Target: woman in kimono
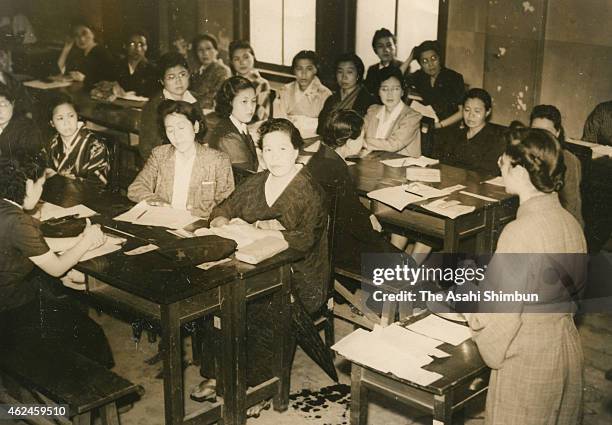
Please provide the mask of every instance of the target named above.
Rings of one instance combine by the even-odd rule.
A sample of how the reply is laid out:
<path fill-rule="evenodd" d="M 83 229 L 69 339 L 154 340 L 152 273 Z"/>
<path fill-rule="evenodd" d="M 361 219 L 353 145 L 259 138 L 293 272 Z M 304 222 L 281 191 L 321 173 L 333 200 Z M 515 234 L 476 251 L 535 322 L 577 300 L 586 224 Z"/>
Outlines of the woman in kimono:
<path fill-rule="evenodd" d="M 328 244 L 326 230 L 328 218 L 325 206 L 325 194 L 306 168 L 296 162 L 303 141 L 296 127 L 287 119 L 271 119 L 262 124 L 259 131 L 262 154 L 267 170 L 248 177 L 236 189 L 229 198 L 213 210 L 210 219 L 210 227 L 227 225 L 230 219 L 238 217 L 250 223 L 276 219 L 285 230 L 259 230 L 272 236 L 286 240 L 290 247 L 304 253 L 306 257 L 292 266 L 292 294 L 299 298 L 309 313 L 317 311 L 325 302 L 329 277 Z M 271 378 L 273 374 L 268 361 L 274 341 L 270 340 L 270 316 L 273 305 L 270 299 L 254 300 L 247 307 L 247 346 L 249 361 L 247 376 L 248 385 L 255 386 Z M 215 395 L 216 380 L 206 379 L 192 391 L 191 397 L 199 401 L 207 400 Z M 248 416 L 257 416 L 262 409 L 269 407 L 269 400 L 249 408 Z M 203 374 L 210 377 L 210 371 L 203 370 Z"/>
<path fill-rule="evenodd" d="M 95 135 L 85 127 L 84 123 L 78 120 L 78 114 L 72 100 L 66 96 L 60 96 L 54 103 L 51 110 L 51 125 L 56 131 L 47 146 L 43 148 L 43 155 L 47 163 L 47 175 L 59 174 L 65 177 L 74 179 L 79 178 L 97 181 L 105 185 L 107 184 L 110 167 L 107 148 Z"/>
<path fill-rule="evenodd" d="M 336 80 L 339 88 L 326 100 L 319 116 L 317 134 L 322 134 L 329 118 L 333 112 L 340 110 L 352 109 L 364 117 L 369 106 L 375 103 L 375 99 L 364 86 L 363 81 L 365 67 L 362 60 L 358 56 L 353 53 L 345 53 L 338 57 L 335 64 L 336 74 Z"/>
<path fill-rule="evenodd" d="M 492 369 L 486 403 L 485 424 L 523 425 L 540 424 L 577 425 L 581 418 L 583 379 L 583 356 L 580 338 L 573 320 L 571 305 L 585 280 L 585 263 L 586 243 L 581 227 L 572 215 L 561 206 L 557 192 L 562 187 L 565 168 L 560 144 L 549 132 L 537 129 L 518 129 L 509 134 L 506 152 L 500 157 L 499 164 L 507 192 L 518 195 L 520 204 L 516 219 L 505 227 L 499 238 L 495 255 L 488 267 L 486 281 L 487 289 L 510 291 L 515 289 L 524 293 L 538 293 L 538 303 L 511 303 L 489 305 L 488 312 L 464 313 L 473 332 L 473 337 L 485 362 Z M 564 300 L 566 307 L 558 307 Z"/>
<path fill-rule="evenodd" d="M 257 69 L 255 69 L 255 54 L 250 42 L 243 40 L 235 40 L 230 43 L 229 48 L 229 55 L 231 68 L 236 76 L 241 76 L 249 80 L 254 85 L 257 97 L 257 109 L 253 119 L 256 121 L 261 121 L 267 119 L 270 115 L 270 96 L 271 88 L 269 82 L 263 78 Z"/>
<path fill-rule="evenodd" d="M 196 36 L 192 43 L 193 49 L 193 55 L 197 60 L 197 69 L 194 70 L 191 77 L 191 85 L 193 91 L 200 101 L 203 108 L 208 109 L 214 109 L 215 96 L 224 81 L 231 77 L 231 70 L 218 57 L 218 43 L 217 38 L 210 34 L 201 34 Z"/>

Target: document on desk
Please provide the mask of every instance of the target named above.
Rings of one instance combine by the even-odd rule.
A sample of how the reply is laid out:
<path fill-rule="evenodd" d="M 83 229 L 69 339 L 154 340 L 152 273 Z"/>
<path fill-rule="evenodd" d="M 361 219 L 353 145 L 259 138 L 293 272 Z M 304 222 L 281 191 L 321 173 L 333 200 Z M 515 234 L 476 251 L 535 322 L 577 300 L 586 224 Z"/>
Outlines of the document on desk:
<path fill-rule="evenodd" d="M 410 105 L 411 108 L 422 115 L 426 117 L 432 118 L 435 122 L 439 122 L 439 118 L 436 113 L 432 106 L 428 105 L 426 106 L 416 100 L 413 100 Z"/>
<path fill-rule="evenodd" d="M 463 189 L 466 186 L 460 185 L 449 186 L 443 189 L 439 189 L 417 182 L 399 186 L 390 187 L 373 191 L 367 194 L 369 198 L 377 200 L 400 211 L 404 209 L 407 205 L 432 198 L 447 196 L 454 191 Z"/>
<path fill-rule="evenodd" d="M 382 160 L 381 163 L 388 166 L 393 167 L 416 166 L 421 167 L 425 167 L 439 164 L 439 160 L 438 160 L 424 156 L 420 156 L 419 158 L 408 157 L 386 160 Z"/>
<path fill-rule="evenodd" d="M 399 346 L 406 347 L 412 347 L 411 350 L 417 350 L 431 356 L 442 358 L 449 357 L 449 354 L 437 348 L 442 342 L 433 338 L 413 332 L 402 326 L 397 323 L 394 323 L 385 327 L 381 327 L 378 331 L 382 333 L 385 337 L 395 341 Z"/>
<path fill-rule="evenodd" d="M 485 181 L 485 183 L 497 186 L 504 187 L 505 187 L 505 184 L 503 179 L 500 175 L 496 177 Z"/>
<path fill-rule="evenodd" d="M 454 219 L 459 216 L 473 212 L 476 208 L 473 206 L 462 205 L 460 201 L 454 200 L 449 200 L 439 199 L 429 203 L 421 205 L 424 208 L 437 214 L 445 216 Z"/>
<path fill-rule="evenodd" d="M 414 181 L 428 182 L 437 183 L 441 181 L 441 173 L 439 169 L 431 168 L 424 168 L 416 166 L 417 167 L 410 167 L 406 168 L 406 176 L 407 180 Z"/>
<path fill-rule="evenodd" d="M 32 80 L 30 81 L 23 82 L 23 85 L 27 87 L 46 90 L 65 87 L 72 85 L 72 81 L 55 81 L 47 82 L 39 80 Z"/>
<path fill-rule="evenodd" d="M 114 220 L 128 222 L 139 225 L 166 227 L 172 229 L 180 229 L 201 219 L 192 215 L 189 211 L 176 209 L 169 207 L 150 206 L 145 201 L 141 201 L 130 210 L 114 218 Z"/>
<path fill-rule="evenodd" d="M 604 145 L 597 145 L 594 147 L 592 147 L 592 159 L 597 159 L 597 158 L 606 156 L 608 157 L 612 157 L 612 146 Z"/>
<path fill-rule="evenodd" d="M 107 234 L 106 242 L 101 246 L 95 249 L 87 251 L 80 259 L 79 262 L 83 262 L 97 257 L 106 255 L 120 249 L 122 245 L 126 242 L 125 238 L 118 237 Z M 44 238 L 52 252 L 61 253 L 69 249 L 77 243 L 79 238 Z"/>
<path fill-rule="evenodd" d="M 456 346 L 471 338 L 471 332 L 469 327 L 451 322 L 435 315 L 432 314 L 408 326 L 406 328 L 415 332 Z"/>
<path fill-rule="evenodd" d="M 93 216 L 97 214 L 97 212 L 81 204 L 72 207 L 66 208 L 48 202 L 44 202 L 40 208 L 40 221 L 45 221 L 54 218 L 59 218 L 76 215 L 79 218 L 85 218 Z"/>

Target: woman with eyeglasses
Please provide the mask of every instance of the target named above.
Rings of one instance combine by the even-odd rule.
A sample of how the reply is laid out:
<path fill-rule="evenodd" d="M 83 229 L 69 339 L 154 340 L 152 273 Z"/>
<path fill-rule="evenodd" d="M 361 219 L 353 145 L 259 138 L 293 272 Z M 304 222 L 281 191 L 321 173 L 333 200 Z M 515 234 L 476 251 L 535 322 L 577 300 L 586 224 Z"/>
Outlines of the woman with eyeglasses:
<path fill-rule="evenodd" d="M 380 150 L 394 152 L 413 157 L 419 157 L 421 153 L 420 125 L 421 115 L 405 104 L 402 99 L 404 95 L 403 77 L 400 70 L 395 67 L 388 67 L 379 72 L 380 83 L 377 91 L 383 104 L 370 106 L 365 117 L 365 148 L 370 151 Z"/>
<path fill-rule="evenodd" d="M 178 53 L 171 52 L 164 55 L 159 59 L 158 66 L 158 74 L 159 82 L 162 87 L 161 91 L 151 98 L 144 108 L 141 114 L 140 133 L 139 143 L 138 147 L 142 160 L 146 161 L 155 147 L 165 143 L 164 135 L 161 128 L 158 124 L 158 107 L 165 100 L 183 101 L 192 104 L 199 102 L 189 90 L 190 74 L 187 62 L 183 56 Z"/>
<path fill-rule="evenodd" d="M 147 59 L 146 54 L 148 49 L 147 34 L 143 31 L 133 31 L 126 40 L 125 47 L 126 57 L 117 65 L 117 80 L 122 92 L 133 92 L 137 95 L 147 97 L 152 96 L 157 88 L 155 69 L 152 63 Z"/>

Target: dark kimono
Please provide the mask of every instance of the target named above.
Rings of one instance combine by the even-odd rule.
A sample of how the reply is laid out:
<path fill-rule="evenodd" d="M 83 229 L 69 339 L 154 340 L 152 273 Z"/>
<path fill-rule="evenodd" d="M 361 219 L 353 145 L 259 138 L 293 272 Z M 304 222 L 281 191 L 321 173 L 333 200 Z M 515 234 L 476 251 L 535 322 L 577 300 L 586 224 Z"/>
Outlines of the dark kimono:
<path fill-rule="evenodd" d="M 371 212 L 359 201 L 357 190 L 349 174 L 348 167 L 342 158 L 334 151 L 321 142 L 319 150 L 315 153 L 307 164 L 307 168 L 317 182 L 321 184 L 328 193 L 328 199 L 333 187 L 339 188 L 336 211 L 334 257 L 334 263 L 344 268 L 355 271 L 360 271 L 362 255 L 370 253 L 402 253 L 382 237 L 382 235 L 373 229 L 370 219 Z"/>
<path fill-rule="evenodd" d="M 327 98 L 319 115 L 317 134 L 321 135 L 331 114 L 339 110 L 354 110 L 364 117 L 370 105 L 376 103 L 376 100 L 365 87 L 363 84 L 359 84 L 345 99 L 341 99 L 341 95 L 340 91 L 335 91 L 332 95 Z"/>
<path fill-rule="evenodd" d="M 154 94 L 155 91 L 159 89 L 160 85 L 157 79 L 155 68 L 147 59 L 144 59 L 138 63 L 133 73 L 130 75 L 129 66 L 127 60 L 123 60 L 116 68 L 116 79 L 120 86 L 126 91 L 133 91 L 140 96 L 149 97 Z"/>
<path fill-rule="evenodd" d="M 422 97 L 424 105 L 431 105 L 441 121 L 456 113 L 463 100 L 465 93 L 465 87 L 462 75 L 443 66 L 433 86 L 431 85 L 430 76 L 420 69 L 409 77 L 409 82 Z"/>
<path fill-rule="evenodd" d="M 14 114 L 20 114 L 33 113 L 34 111 L 33 99 L 25 89 L 21 82 L 16 79 L 13 75 L 7 72 L 0 71 L 0 87 L 5 89 L 11 93 L 15 97 Z"/>
<path fill-rule="evenodd" d="M 112 81 L 116 80 L 114 73 L 114 68 L 112 57 L 108 51 L 100 45 L 95 45 L 86 56 L 81 49 L 74 47 L 71 49 L 66 60 L 66 75 L 71 71 L 78 71 L 85 75 L 84 87 L 89 90 L 93 85 L 101 81 Z"/>
<path fill-rule="evenodd" d="M 499 157 L 505 150 L 506 145 L 503 136 L 505 127 L 496 124 L 486 123 L 484 127 L 471 139 L 467 138 L 468 127 L 451 127 L 443 139 L 444 141 L 441 147 L 442 153 L 441 160 L 446 163 L 460 167 L 475 170 L 489 174 L 498 174 L 498 168 L 497 161 Z"/>
<path fill-rule="evenodd" d="M 0 132 L 0 156 L 23 161 L 24 157 L 39 155 L 42 146 L 41 137 L 38 127 L 32 120 L 24 116 L 19 116 L 13 115 L 7 126 Z"/>
<path fill-rule="evenodd" d="M 254 142 L 249 134 L 246 135 L 239 131 L 229 118 L 222 118 L 215 127 L 208 142 L 210 147 L 219 150 L 228 154 L 233 166 L 241 168 L 253 172 L 257 172 L 259 163 Z"/>
<path fill-rule="evenodd" d="M 60 135 L 56 134 L 51 140 L 48 146 L 43 149 L 43 154 L 47 163 L 47 167 L 51 168 L 61 175 L 98 181 L 105 185 L 108 183 L 108 177 L 110 169 L 109 156 L 106 146 L 100 141 L 96 137 L 93 133 L 82 126 L 76 133 L 72 142 L 72 149 L 68 152 L 64 152 L 64 145 Z"/>

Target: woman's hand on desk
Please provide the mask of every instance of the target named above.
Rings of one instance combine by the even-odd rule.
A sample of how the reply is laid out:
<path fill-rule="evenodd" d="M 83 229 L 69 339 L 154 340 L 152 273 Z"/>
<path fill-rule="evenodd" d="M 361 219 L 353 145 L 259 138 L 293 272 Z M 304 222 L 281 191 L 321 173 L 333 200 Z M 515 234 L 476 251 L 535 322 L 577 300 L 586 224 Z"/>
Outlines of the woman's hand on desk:
<path fill-rule="evenodd" d="M 210 227 L 221 227 L 225 225 L 229 224 L 229 219 L 225 217 L 221 216 L 219 216 L 212 220 L 209 224 Z"/>
<path fill-rule="evenodd" d="M 95 249 L 101 246 L 105 243 L 106 239 L 106 235 L 102 231 L 100 225 L 92 225 L 88 218 L 86 221 L 86 226 L 85 230 L 81 234 L 82 239 L 88 244 L 90 250 Z"/>

